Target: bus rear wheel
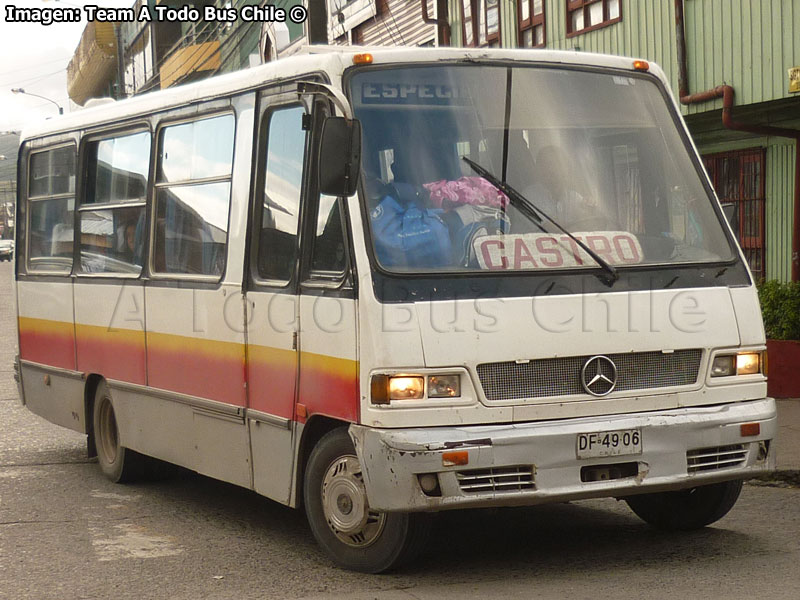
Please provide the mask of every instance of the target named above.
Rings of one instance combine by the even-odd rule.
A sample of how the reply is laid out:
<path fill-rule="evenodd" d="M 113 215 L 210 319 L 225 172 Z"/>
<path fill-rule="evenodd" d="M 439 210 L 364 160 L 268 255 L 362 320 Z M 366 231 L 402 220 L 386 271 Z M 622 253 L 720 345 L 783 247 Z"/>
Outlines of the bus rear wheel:
<path fill-rule="evenodd" d="M 650 525 L 663 530 L 692 530 L 704 527 L 719 520 L 730 511 L 739 497 L 743 484 L 742 479 L 700 486 L 686 490 L 632 496 L 625 499 L 634 513 Z"/>
<path fill-rule="evenodd" d="M 121 483 L 135 480 L 141 471 L 143 456 L 121 445 L 115 412 L 110 391 L 105 381 L 98 383 L 93 406 L 93 426 L 95 445 L 99 466 L 104 475 L 111 481 Z"/>
<path fill-rule="evenodd" d="M 379 573 L 398 567 L 412 560 L 423 548 L 430 529 L 431 515 L 412 513 L 386 513 L 370 508 L 359 460 L 345 427 L 328 432 L 315 446 L 306 465 L 304 484 L 304 500 L 307 519 L 316 540 L 334 562 L 347 569 L 369 573 Z"/>

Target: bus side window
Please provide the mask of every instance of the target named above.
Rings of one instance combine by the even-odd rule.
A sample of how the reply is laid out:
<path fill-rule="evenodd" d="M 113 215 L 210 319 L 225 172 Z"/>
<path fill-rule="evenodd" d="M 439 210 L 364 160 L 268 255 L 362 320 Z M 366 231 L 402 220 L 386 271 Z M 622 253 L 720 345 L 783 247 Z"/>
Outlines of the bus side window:
<path fill-rule="evenodd" d="M 230 205 L 235 119 L 232 113 L 164 127 L 160 133 L 156 183 L 153 268 L 156 273 L 220 277 L 224 271 Z"/>
<path fill-rule="evenodd" d="M 31 272 L 48 272 L 69 273 L 72 269 L 73 237 L 76 150 L 72 145 L 35 153 L 30 156 L 28 184 L 28 208 L 29 228 L 27 232 L 29 248 L 27 269 Z"/>
<path fill-rule="evenodd" d="M 342 207 L 335 197 L 324 195 L 320 195 L 311 264 L 311 270 L 315 272 L 332 273 L 340 274 L 344 272 L 346 264 L 344 232 L 343 228 Z"/>
<path fill-rule="evenodd" d="M 273 110 L 264 121 L 267 135 L 264 183 L 258 244 L 257 271 L 260 278 L 267 280 L 289 281 L 294 271 L 297 255 L 297 240 L 299 209 L 301 194 L 306 133 L 302 129 L 302 116 L 305 110 L 297 104 Z"/>
<path fill-rule="evenodd" d="M 137 236 L 137 230 L 142 233 L 145 216 L 145 204 L 150 161 L 151 137 L 149 130 L 130 134 L 90 141 L 86 144 L 87 162 L 86 192 L 83 196 L 80 209 L 80 233 L 81 271 L 85 273 L 117 273 L 131 275 L 139 275 L 143 262 L 143 239 L 141 233 Z"/>

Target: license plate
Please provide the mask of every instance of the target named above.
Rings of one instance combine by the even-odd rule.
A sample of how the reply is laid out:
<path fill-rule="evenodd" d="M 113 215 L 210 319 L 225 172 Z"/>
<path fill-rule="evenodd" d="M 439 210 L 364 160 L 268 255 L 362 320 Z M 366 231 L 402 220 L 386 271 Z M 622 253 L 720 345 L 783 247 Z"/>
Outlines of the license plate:
<path fill-rule="evenodd" d="M 578 459 L 638 454 L 642 454 L 642 437 L 640 428 L 624 430 L 583 433 L 578 434 L 576 442 L 577 455 Z"/>

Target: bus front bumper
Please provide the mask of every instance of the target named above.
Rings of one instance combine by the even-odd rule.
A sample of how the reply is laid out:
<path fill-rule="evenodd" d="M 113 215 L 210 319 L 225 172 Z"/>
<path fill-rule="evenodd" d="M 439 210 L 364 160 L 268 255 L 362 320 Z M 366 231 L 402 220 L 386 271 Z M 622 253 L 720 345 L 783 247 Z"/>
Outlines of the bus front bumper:
<path fill-rule="evenodd" d="M 361 465 L 371 508 L 384 511 L 431 511 L 467 507 L 528 505 L 597 497 L 622 497 L 635 494 L 682 489 L 725 480 L 748 478 L 775 468 L 776 405 L 772 398 L 723 405 L 530 423 L 402 429 L 379 429 L 351 424 L 350 431 Z M 641 445 L 634 453 L 579 459 L 578 439 L 586 440 L 585 434 L 640 431 Z M 740 425 L 758 423 L 758 433 L 754 435 L 752 425 L 746 433 Z"/>

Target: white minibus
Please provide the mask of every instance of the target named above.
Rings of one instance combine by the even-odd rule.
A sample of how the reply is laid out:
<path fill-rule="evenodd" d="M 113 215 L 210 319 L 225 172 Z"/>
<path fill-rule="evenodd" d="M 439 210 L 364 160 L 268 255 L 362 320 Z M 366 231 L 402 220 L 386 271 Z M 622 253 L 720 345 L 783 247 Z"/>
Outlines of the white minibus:
<path fill-rule="evenodd" d="M 112 481 L 132 481 L 166 461 L 246 488 L 287 505 L 304 508 L 315 537 L 332 560 L 346 568 L 375 573 L 399 566 L 424 548 L 432 512 L 458 508 L 527 505 L 602 497 L 624 498 L 636 514 L 655 527 L 682 530 L 704 527 L 729 513 L 745 480 L 775 467 L 776 403 L 766 396 L 765 337 L 753 278 L 720 208 L 661 69 L 629 58 L 540 50 L 318 47 L 273 63 L 64 115 L 28 129 L 21 138 L 15 275 L 19 336 L 18 380 L 23 404 L 53 423 L 87 434 L 89 452 Z"/>

